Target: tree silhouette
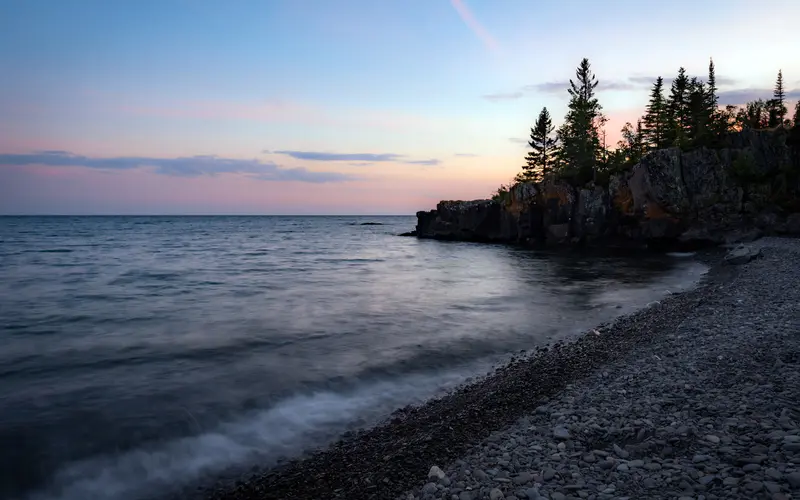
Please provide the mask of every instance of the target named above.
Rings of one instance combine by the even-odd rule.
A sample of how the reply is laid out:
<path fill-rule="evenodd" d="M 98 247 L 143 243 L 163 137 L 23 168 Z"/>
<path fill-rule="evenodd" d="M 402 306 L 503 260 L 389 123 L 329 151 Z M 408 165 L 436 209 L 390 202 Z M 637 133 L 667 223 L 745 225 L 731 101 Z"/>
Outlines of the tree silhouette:
<path fill-rule="evenodd" d="M 558 138 L 560 145 L 560 159 L 564 170 L 563 174 L 578 179 L 590 179 L 594 177 L 601 150 L 599 135 L 599 131 L 606 120 L 602 113 L 602 108 L 594 94 L 598 83 L 587 58 L 584 58 L 576 70 L 576 81 L 570 80 L 568 111 L 564 123 L 558 130 Z"/>
<path fill-rule="evenodd" d="M 681 67 L 676 78 L 672 81 L 670 96 L 668 102 L 668 108 L 670 116 L 670 128 L 668 138 L 671 145 L 683 147 L 687 146 L 687 130 L 690 122 L 689 89 L 690 82 L 684 68 Z"/>
<path fill-rule="evenodd" d="M 788 111 L 785 105 L 785 93 L 783 85 L 783 81 L 782 70 L 779 70 L 777 77 L 773 95 L 773 98 L 767 102 L 768 117 L 768 127 L 774 127 L 783 124 Z"/>
<path fill-rule="evenodd" d="M 556 139 L 550 136 L 554 130 L 549 112 L 545 106 L 541 111 L 534 126 L 531 130 L 530 140 L 528 143 L 531 149 L 526 157 L 526 164 L 523 168 L 523 178 L 536 181 L 541 180 L 553 169 L 556 146 Z"/>
<path fill-rule="evenodd" d="M 659 76 L 656 81 L 651 91 L 650 100 L 646 108 L 646 113 L 643 119 L 644 125 L 644 143 L 648 150 L 662 149 L 669 146 L 667 138 L 670 124 L 669 115 L 663 93 L 663 78 Z"/>
<path fill-rule="evenodd" d="M 793 120 L 793 124 L 794 128 L 800 128 L 800 101 L 798 101 L 795 106 L 795 108 Z"/>

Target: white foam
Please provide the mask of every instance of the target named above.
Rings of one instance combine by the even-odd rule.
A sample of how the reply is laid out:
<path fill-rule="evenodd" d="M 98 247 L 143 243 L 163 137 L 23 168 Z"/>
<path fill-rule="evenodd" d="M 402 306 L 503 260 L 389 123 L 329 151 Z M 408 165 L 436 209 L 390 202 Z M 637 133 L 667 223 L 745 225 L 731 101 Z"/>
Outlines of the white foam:
<path fill-rule="evenodd" d="M 398 407 L 419 403 L 459 384 L 475 373 L 475 367 L 461 371 L 434 375 L 411 375 L 399 380 L 372 383 L 346 393 L 322 392 L 292 397 L 271 408 L 222 425 L 210 432 L 167 442 L 155 447 L 127 452 L 119 455 L 99 457 L 67 465 L 56 474 L 50 487 L 29 496 L 29 500 L 83 500 L 91 498 L 121 500 L 149 497 L 157 492 L 219 473 L 232 466 L 267 465 L 281 456 L 295 456 L 305 449 L 330 442 L 355 422 L 372 425 Z"/>
<path fill-rule="evenodd" d="M 679 258 L 685 258 L 692 257 L 696 255 L 696 252 L 670 252 L 665 255 L 672 257 Z"/>

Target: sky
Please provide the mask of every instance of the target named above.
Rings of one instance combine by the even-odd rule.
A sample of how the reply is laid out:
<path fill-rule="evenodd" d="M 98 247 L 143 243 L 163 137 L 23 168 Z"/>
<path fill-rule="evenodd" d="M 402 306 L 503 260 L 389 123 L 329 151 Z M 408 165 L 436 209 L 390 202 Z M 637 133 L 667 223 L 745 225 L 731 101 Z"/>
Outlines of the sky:
<path fill-rule="evenodd" d="M 722 104 L 740 104 L 755 98 L 770 98 L 778 69 L 782 69 L 789 98 L 800 98 L 800 39 L 791 20 L 800 18 L 800 3 L 792 0 L 615 1 L 561 0 L 140 0 L 132 3 L 101 0 L 0 0 L 0 214 L 409 214 L 433 208 L 438 200 L 485 198 L 520 170 L 526 150 L 525 140 L 541 108 L 547 106 L 557 126 L 567 109 L 567 83 L 581 59 L 587 56 L 600 83 L 597 94 L 608 118 L 608 141 L 617 142 L 620 127 L 642 115 L 654 77 L 672 78 L 683 65 L 690 75 L 706 76 L 710 56 L 714 59 Z"/>

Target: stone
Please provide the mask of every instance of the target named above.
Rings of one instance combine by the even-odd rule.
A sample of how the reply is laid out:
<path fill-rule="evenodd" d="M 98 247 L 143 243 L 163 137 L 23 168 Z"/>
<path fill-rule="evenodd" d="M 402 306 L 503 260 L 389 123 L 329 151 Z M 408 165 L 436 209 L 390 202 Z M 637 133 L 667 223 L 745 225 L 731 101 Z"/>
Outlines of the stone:
<path fill-rule="evenodd" d="M 712 435 L 708 435 L 704 438 L 708 441 L 714 444 L 718 444 L 720 442 L 720 438 L 718 436 Z"/>
<path fill-rule="evenodd" d="M 542 498 L 538 489 L 536 488 L 529 488 L 525 490 L 526 497 L 527 495 L 528 500 L 539 500 Z"/>
<path fill-rule="evenodd" d="M 497 488 L 493 488 L 490 492 L 489 496 L 490 500 L 501 500 L 505 498 L 504 494 L 501 490 Z"/>
<path fill-rule="evenodd" d="M 796 471 L 786 475 L 786 480 L 792 488 L 796 489 L 800 489 L 800 471 Z"/>
<path fill-rule="evenodd" d="M 436 484 L 432 482 L 428 482 L 430 483 L 427 483 L 423 486 L 422 491 L 425 494 L 432 494 L 436 493 L 437 489 Z"/>
<path fill-rule="evenodd" d="M 520 473 L 513 478 L 513 483 L 517 485 L 521 485 L 529 483 L 533 480 L 533 475 L 529 472 L 525 471 Z"/>
<path fill-rule="evenodd" d="M 759 248 L 744 246 L 739 246 L 729 251 L 725 257 L 724 262 L 729 265 L 738 265 L 745 264 L 758 257 L 762 254 Z"/>
<path fill-rule="evenodd" d="M 566 495 L 560 492 L 555 492 L 550 495 L 551 500 L 566 500 Z"/>
<path fill-rule="evenodd" d="M 446 477 L 446 474 L 439 468 L 440 467 L 433 465 L 429 471 L 428 476 L 429 479 L 442 479 Z"/>
<path fill-rule="evenodd" d="M 571 438 L 571 435 L 568 429 L 562 426 L 556 426 L 553 431 L 553 437 L 556 439 L 567 440 Z"/>
<path fill-rule="evenodd" d="M 764 486 L 762 482 L 758 481 L 753 481 L 745 484 L 744 487 L 747 490 L 751 493 L 756 493 L 762 490 Z"/>

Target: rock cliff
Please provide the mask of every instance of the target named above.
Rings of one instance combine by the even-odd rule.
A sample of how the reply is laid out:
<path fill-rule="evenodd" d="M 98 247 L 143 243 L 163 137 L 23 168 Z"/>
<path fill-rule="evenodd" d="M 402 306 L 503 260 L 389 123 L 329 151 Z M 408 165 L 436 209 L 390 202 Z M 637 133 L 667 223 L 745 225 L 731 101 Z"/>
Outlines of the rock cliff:
<path fill-rule="evenodd" d="M 761 234 L 800 234 L 800 129 L 789 130 L 780 128 L 776 130 L 747 130 L 728 136 L 722 148 L 685 151 L 673 148 L 651 152 L 629 171 L 612 175 L 604 185 L 571 186 L 564 181 L 553 179 L 538 184 L 520 183 L 513 186 L 503 200 L 441 201 L 434 210 L 418 212 L 417 237 L 471 241 L 565 244 L 632 244 L 654 246 L 696 246 L 752 239 Z"/>

